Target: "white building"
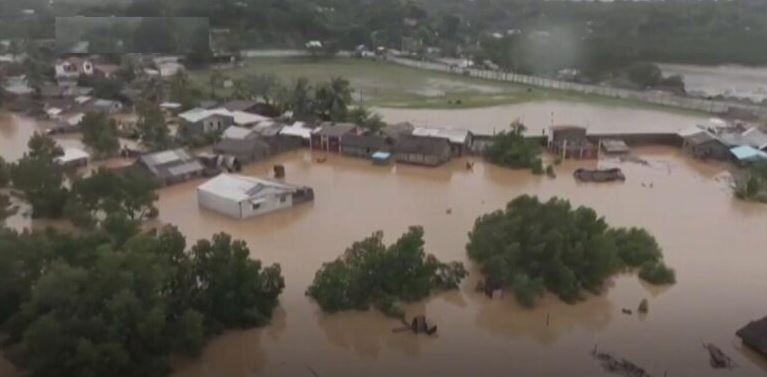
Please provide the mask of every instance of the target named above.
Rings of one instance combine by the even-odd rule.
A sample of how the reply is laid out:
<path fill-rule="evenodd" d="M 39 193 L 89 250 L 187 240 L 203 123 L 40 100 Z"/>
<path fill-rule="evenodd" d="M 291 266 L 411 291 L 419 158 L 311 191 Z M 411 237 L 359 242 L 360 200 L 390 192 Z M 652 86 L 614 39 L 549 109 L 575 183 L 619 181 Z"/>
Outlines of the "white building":
<path fill-rule="evenodd" d="M 62 155 L 55 158 L 55 162 L 56 162 L 63 166 L 70 167 L 75 167 L 83 166 L 87 165 L 90 155 L 86 152 L 80 149 L 74 148 L 65 148 Z"/>
<path fill-rule="evenodd" d="M 197 191 L 198 202 L 201 207 L 238 219 L 246 219 L 283 209 L 289 208 L 297 204 L 313 200 L 313 190 L 308 187 L 296 186 L 258 178 L 239 175 L 222 174 L 198 186 Z"/>

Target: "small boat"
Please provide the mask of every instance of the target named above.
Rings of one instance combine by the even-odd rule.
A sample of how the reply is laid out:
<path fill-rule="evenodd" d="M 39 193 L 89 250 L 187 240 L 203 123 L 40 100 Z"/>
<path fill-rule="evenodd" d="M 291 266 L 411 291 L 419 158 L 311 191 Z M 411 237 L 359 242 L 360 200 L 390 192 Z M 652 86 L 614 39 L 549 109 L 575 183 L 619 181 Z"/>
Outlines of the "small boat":
<path fill-rule="evenodd" d="M 602 182 L 621 181 L 625 181 L 625 176 L 619 168 L 601 169 L 590 169 L 578 168 L 573 174 L 578 181 L 585 182 Z"/>

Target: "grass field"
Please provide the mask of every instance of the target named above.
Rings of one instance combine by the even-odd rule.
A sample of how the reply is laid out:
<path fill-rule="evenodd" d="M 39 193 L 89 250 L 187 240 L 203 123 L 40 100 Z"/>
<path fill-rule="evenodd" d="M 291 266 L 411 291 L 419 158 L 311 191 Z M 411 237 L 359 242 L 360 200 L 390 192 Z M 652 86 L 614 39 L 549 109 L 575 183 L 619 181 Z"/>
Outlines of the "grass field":
<path fill-rule="evenodd" d="M 227 78 L 239 79 L 256 74 L 273 74 L 288 84 L 300 77 L 306 77 L 312 82 L 326 81 L 334 77 L 343 77 L 349 80 L 355 93 L 355 98 L 362 103 L 369 106 L 401 108 L 471 108 L 536 101 L 553 100 L 588 102 L 645 108 L 659 108 L 655 106 L 628 101 L 561 91 L 537 88 L 454 75 L 405 67 L 391 63 L 351 58 L 328 58 L 324 59 L 292 57 L 288 58 L 258 58 L 245 60 L 243 66 L 219 71 Z M 210 70 L 192 72 L 191 77 L 201 88 L 208 88 Z M 668 111 L 690 113 L 684 110 L 663 108 Z"/>

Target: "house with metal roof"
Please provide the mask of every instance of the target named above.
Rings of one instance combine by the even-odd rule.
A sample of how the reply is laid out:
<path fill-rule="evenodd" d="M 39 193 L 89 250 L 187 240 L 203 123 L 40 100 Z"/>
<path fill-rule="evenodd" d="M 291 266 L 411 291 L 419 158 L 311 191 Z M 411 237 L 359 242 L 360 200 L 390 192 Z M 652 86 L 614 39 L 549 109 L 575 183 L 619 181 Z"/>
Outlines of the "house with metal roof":
<path fill-rule="evenodd" d="M 682 139 L 682 149 L 691 153 L 694 157 L 705 159 L 709 158 L 718 159 L 727 159 L 730 155 L 730 150 L 726 142 L 722 140 L 719 136 L 702 127 L 694 126 L 679 132 L 678 134 Z"/>
<path fill-rule="evenodd" d="M 400 138 L 394 148 L 394 156 L 396 161 L 404 163 L 432 166 L 438 166 L 450 160 L 452 153 L 451 144 L 447 139 L 439 137 L 421 136 L 408 135 Z"/>
<path fill-rule="evenodd" d="M 351 134 L 343 137 L 340 148 L 343 155 L 358 157 L 369 158 L 376 152 L 383 152 L 388 151 L 392 148 L 383 137 L 375 135 L 361 135 Z"/>
<path fill-rule="evenodd" d="M 253 130 L 236 126 L 231 126 L 225 130 L 220 141 L 213 146 L 213 152 L 220 155 L 231 156 L 237 159 L 240 164 L 245 164 L 261 160 L 270 155 L 270 146 Z"/>
<path fill-rule="evenodd" d="M 187 150 L 180 148 L 142 155 L 139 159 L 138 163 L 148 171 L 155 179 L 159 183 L 164 185 L 181 182 L 203 174 L 204 168 L 197 158 L 190 154 Z"/>
<path fill-rule="evenodd" d="M 198 202 L 201 207 L 238 219 L 246 219 L 289 208 L 295 205 L 313 200 L 314 192 L 310 187 L 293 185 L 275 181 L 248 176 L 228 174 L 221 174 L 197 187 Z"/>
<path fill-rule="evenodd" d="M 753 147 L 746 145 L 735 147 L 730 149 L 730 152 L 737 161 L 742 164 L 746 164 L 761 161 L 767 161 L 767 152 L 762 151 Z"/>
<path fill-rule="evenodd" d="M 185 136 L 191 136 L 208 134 L 222 131 L 234 124 L 234 115 L 227 110 L 223 109 L 217 110 L 213 110 L 197 107 L 179 114 L 178 117 L 182 120 L 181 131 Z"/>
<path fill-rule="evenodd" d="M 451 152 L 453 156 L 461 156 L 471 151 L 473 140 L 473 135 L 470 131 L 462 129 L 428 127 L 427 127 L 415 127 L 411 134 L 414 136 L 443 138 L 449 141 L 451 148 Z"/>

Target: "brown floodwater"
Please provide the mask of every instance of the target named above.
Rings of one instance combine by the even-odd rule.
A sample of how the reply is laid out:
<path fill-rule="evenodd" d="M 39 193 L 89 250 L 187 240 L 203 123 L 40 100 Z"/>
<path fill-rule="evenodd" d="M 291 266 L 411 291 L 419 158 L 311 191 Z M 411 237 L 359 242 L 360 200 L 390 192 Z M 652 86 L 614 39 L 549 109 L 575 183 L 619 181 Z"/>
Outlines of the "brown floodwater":
<path fill-rule="evenodd" d="M 314 162 L 317 155 L 304 150 L 285 154 L 264 163 L 248 166 L 242 174 L 268 176 L 274 163 L 284 164 L 288 182 L 314 187 L 315 202 L 247 221 L 236 221 L 198 207 L 195 188 L 205 180 L 197 180 L 159 190 L 160 221 L 176 224 L 190 242 L 224 231 L 248 242 L 253 258 L 280 264 L 287 284 L 272 324 L 264 328 L 229 331 L 211 340 L 198 360 L 174 359 L 175 377 L 262 376 L 410 376 L 590 376 L 607 375 L 589 354 L 595 346 L 627 358 L 648 369 L 654 376 L 717 376 L 723 372 L 711 369 L 701 341 L 716 343 L 739 364 L 731 375 L 756 376 L 767 372 L 765 359 L 742 347 L 733 332 L 749 321 L 767 315 L 767 206 L 736 201 L 732 197 L 727 166 L 694 162 L 673 148 L 647 147 L 635 150 L 649 165 L 606 159 L 599 161 L 568 161 L 556 168 L 558 178 L 552 179 L 489 165 L 475 159 L 474 171 L 466 171 L 464 158 L 438 168 L 406 166 L 373 167 L 369 161 L 330 155 L 325 163 Z M 544 197 L 565 196 L 575 204 L 593 207 L 613 225 L 646 227 L 662 245 L 667 263 L 676 268 L 678 284 L 661 288 L 642 283 L 633 273 L 616 276 L 605 293 L 570 306 L 548 295 L 533 310 L 519 307 L 511 297 L 494 301 L 473 290 L 479 275 L 465 254 L 466 236 L 477 216 L 499 208 L 518 195 L 527 193 Z M 424 314 L 439 327 L 439 336 L 430 337 L 390 332 L 399 323 L 375 312 L 346 312 L 326 316 L 304 293 L 320 265 L 342 253 L 347 246 L 377 230 L 384 230 L 388 242 L 399 236 L 410 225 L 424 226 L 427 250 L 445 261 L 460 260 L 473 272 L 457 291 L 440 294 L 406 307 L 408 315 Z M 579 184 L 571 176 L 576 166 L 620 166 L 628 177 L 624 184 Z M 649 314 L 642 316 L 621 314 L 621 308 L 635 309 L 642 298 L 649 300 Z M 0 361 L 0 375 L 12 375 L 11 368 Z"/>
<path fill-rule="evenodd" d="M 387 122 L 411 122 L 415 124 L 440 127 L 449 126 L 466 129 L 479 133 L 492 133 L 506 130 L 513 119 L 518 119 L 524 123 L 531 134 L 540 134 L 542 130 L 552 125 L 567 124 L 583 126 L 588 128 L 590 132 L 607 133 L 654 132 L 675 132 L 707 120 L 706 116 L 664 112 L 650 109 L 621 107 L 592 103 L 556 101 L 538 101 L 518 104 L 469 109 L 447 109 L 443 110 L 423 109 L 374 108 Z"/>

